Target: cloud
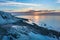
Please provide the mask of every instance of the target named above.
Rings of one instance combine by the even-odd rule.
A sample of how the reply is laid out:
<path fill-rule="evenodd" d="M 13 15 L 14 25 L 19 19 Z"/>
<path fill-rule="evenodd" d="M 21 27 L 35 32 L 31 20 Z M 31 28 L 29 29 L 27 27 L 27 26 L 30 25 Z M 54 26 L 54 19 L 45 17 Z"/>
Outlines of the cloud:
<path fill-rule="evenodd" d="M 41 6 L 44 6 L 42 4 L 34 4 L 34 3 L 23 3 L 24 2 L 6 1 L 6 2 L 0 2 L 0 6 L 3 7 L 4 9 L 3 9 L 4 11 L 27 11 L 27 10 L 32 10 L 35 9 L 36 7 L 41 7 Z M 0 9 L 0 10 L 2 10 Z M 25 6 L 25 7 L 24 7 Z M 7 7 L 8 7 L 8 8 Z M 6 10 L 7 9 L 7 10 Z"/>
<path fill-rule="evenodd" d="M 57 0 L 57 3 L 60 3 L 60 0 Z"/>
<path fill-rule="evenodd" d="M 8 1 L 4 3 L 0 3 L 0 6 L 6 5 L 11 6 L 18 6 L 22 5 L 31 6 L 42 6 L 42 4 L 38 4 L 28 3 L 16 2 Z"/>

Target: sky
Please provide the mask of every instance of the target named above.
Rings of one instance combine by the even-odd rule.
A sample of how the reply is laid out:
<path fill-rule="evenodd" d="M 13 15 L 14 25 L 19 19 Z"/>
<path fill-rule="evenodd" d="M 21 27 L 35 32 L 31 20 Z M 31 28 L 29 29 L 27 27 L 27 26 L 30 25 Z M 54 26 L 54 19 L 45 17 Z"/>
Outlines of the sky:
<path fill-rule="evenodd" d="M 3 11 L 21 11 L 34 10 L 60 10 L 60 0 L 0 0 L 0 10 Z"/>

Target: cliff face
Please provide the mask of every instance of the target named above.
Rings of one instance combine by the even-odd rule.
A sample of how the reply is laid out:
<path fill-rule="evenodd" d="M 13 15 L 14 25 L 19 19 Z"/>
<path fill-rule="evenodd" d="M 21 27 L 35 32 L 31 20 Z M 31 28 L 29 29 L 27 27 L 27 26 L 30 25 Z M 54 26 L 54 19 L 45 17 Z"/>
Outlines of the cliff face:
<path fill-rule="evenodd" d="M 28 19 L 20 18 L 15 17 L 9 13 L 0 11 L 0 40 L 58 40 L 60 36 L 60 32 L 58 32 L 54 30 L 50 30 L 46 28 L 41 27 L 37 25 L 34 23 L 31 24 L 27 22 L 30 21 Z"/>
<path fill-rule="evenodd" d="M 12 15 L 11 14 L 11 13 L 0 11 L 0 24 L 7 24 L 17 22 L 18 20 L 22 20 L 23 22 L 23 20 L 28 21 L 28 19 L 21 18 L 17 18 Z"/>
<path fill-rule="evenodd" d="M 15 21 L 13 17 L 10 13 L 0 11 L 0 24 L 3 24 L 15 22 Z"/>

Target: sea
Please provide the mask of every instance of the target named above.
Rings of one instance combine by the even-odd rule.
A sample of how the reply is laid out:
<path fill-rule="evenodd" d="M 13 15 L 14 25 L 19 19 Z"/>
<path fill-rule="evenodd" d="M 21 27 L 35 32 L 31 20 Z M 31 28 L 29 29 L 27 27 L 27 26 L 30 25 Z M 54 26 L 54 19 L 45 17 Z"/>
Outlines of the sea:
<path fill-rule="evenodd" d="M 18 15 L 20 16 L 16 16 L 16 17 L 29 19 L 31 21 L 29 22 L 35 23 L 40 26 L 50 29 L 58 31 L 60 31 L 60 16 L 58 15 Z"/>

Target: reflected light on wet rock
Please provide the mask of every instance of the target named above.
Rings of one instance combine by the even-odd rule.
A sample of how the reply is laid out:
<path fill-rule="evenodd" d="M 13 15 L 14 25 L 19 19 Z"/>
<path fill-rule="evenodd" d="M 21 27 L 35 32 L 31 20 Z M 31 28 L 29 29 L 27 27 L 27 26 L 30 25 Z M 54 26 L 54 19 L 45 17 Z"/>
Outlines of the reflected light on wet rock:
<path fill-rule="evenodd" d="M 11 27 L 15 28 L 20 27 L 18 25 L 14 25 Z"/>

